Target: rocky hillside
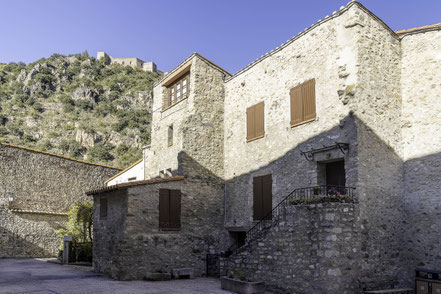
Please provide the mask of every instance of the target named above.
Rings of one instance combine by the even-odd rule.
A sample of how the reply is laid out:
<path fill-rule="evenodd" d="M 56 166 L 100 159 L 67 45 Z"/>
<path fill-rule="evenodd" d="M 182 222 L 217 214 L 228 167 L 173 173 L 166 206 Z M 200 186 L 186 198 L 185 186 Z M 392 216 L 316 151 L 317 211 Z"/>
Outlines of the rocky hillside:
<path fill-rule="evenodd" d="M 141 157 L 141 147 L 149 143 L 151 112 L 151 90 L 154 82 L 161 78 L 158 74 L 147 72 L 127 66 L 115 65 L 106 65 L 86 53 L 65 56 L 56 54 L 47 59 L 43 58 L 27 65 L 23 63 L 0 64 L 0 141 L 32 148 L 94 162 L 125 167 Z"/>

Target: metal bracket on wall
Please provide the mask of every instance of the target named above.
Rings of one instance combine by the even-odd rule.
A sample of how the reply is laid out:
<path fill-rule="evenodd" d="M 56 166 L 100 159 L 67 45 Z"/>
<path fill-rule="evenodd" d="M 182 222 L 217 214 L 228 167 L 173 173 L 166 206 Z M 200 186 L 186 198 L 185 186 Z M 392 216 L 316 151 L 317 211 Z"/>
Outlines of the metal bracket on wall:
<path fill-rule="evenodd" d="M 314 154 L 317 153 L 335 149 L 338 149 L 345 155 L 349 153 L 349 143 L 347 143 L 335 142 L 335 145 L 327 146 L 317 149 L 312 149 L 308 151 L 301 151 L 300 154 L 304 156 L 308 161 L 313 161 L 314 159 Z"/>

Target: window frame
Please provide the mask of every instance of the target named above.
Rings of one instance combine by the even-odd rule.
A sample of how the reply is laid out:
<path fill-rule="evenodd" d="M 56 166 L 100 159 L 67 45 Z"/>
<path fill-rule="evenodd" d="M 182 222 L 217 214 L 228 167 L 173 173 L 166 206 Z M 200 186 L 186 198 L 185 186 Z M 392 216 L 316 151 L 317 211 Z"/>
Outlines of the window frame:
<path fill-rule="evenodd" d="M 165 100 L 167 104 L 164 109 L 164 110 L 169 108 L 188 98 L 190 90 L 190 72 L 188 71 L 171 84 L 167 86 L 166 87 L 166 93 L 167 97 Z M 184 92 L 184 80 L 185 82 L 185 95 Z M 179 89 L 179 94 L 178 91 L 178 87 Z"/>
<path fill-rule="evenodd" d="M 265 136 L 265 107 L 264 100 L 260 102 L 247 108 L 246 111 L 246 141 L 249 142 L 262 138 Z M 261 118 L 262 116 L 261 126 L 258 126 L 257 121 L 257 117 L 259 117 L 258 111 L 261 111 Z M 251 127 L 254 130 L 250 130 Z M 261 129 L 258 128 L 261 127 Z"/>
<path fill-rule="evenodd" d="M 181 209 L 182 195 L 181 190 L 165 189 L 159 189 L 158 217 L 158 222 L 159 220 L 158 226 L 159 230 L 164 231 L 177 231 L 181 230 Z M 176 215 L 171 216 L 173 212 L 171 202 L 176 201 L 176 196 L 178 201 L 175 203 L 176 207 Z M 171 221 L 173 218 L 177 219 L 177 223 L 172 223 Z M 168 222 L 163 222 L 165 217 Z M 164 208 L 162 205 L 169 206 Z M 166 212 L 166 215 L 163 214 Z"/>
<path fill-rule="evenodd" d="M 100 197 L 100 205 L 99 218 L 102 219 L 106 219 L 108 214 L 108 198 L 106 197 Z M 104 204 L 106 205 L 103 205 Z"/>
<path fill-rule="evenodd" d="M 314 78 L 302 83 L 290 89 L 290 124 L 291 128 L 298 126 L 317 120 L 317 103 L 315 87 L 316 89 L 316 82 Z M 312 85 L 312 88 L 308 90 L 312 90 L 314 103 L 312 104 L 314 112 L 313 113 L 314 117 L 305 119 L 305 107 L 307 96 L 305 93 L 308 86 Z M 295 96 L 294 96 L 296 91 L 301 92 L 299 93 L 301 100 L 301 104 L 302 104 L 301 108 L 302 118 L 300 121 L 296 121 L 293 116 L 294 110 Z"/>

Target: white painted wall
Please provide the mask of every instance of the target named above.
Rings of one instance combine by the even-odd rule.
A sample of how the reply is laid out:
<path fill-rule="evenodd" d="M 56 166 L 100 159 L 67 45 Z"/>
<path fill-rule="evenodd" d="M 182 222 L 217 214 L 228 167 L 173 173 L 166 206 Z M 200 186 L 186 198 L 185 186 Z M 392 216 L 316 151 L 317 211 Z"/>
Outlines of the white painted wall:
<path fill-rule="evenodd" d="M 131 180 L 130 181 L 137 181 L 144 180 L 144 160 L 143 160 L 138 163 L 118 176 L 113 179 L 106 184 L 108 186 L 129 182 L 131 178 L 136 178 Z"/>

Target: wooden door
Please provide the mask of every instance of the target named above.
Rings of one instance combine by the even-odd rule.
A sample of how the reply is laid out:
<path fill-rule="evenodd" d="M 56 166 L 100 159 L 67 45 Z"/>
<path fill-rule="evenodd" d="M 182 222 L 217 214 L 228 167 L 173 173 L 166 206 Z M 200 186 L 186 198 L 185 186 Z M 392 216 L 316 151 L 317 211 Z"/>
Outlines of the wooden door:
<path fill-rule="evenodd" d="M 427 294 L 429 293 L 428 288 L 428 282 L 420 281 L 416 281 L 416 293 L 419 294 Z"/>
<path fill-rule="evenodd" d="M 272 174 L 263 176 L 254 177 L 253 182 L 253 219 L 256 221 L 264 219 L 264 218 L 269 220 L 272 219 L 272 215 L 270 214 L 272 210 Z"/>
<path fill-rule="evenodd" d="M 341 186 L 345 186 L 345 171 L 344 160 L 340 160 L 342 161 L 331 162 L 326 164 L 326 184 L 329 185 Z"/>

